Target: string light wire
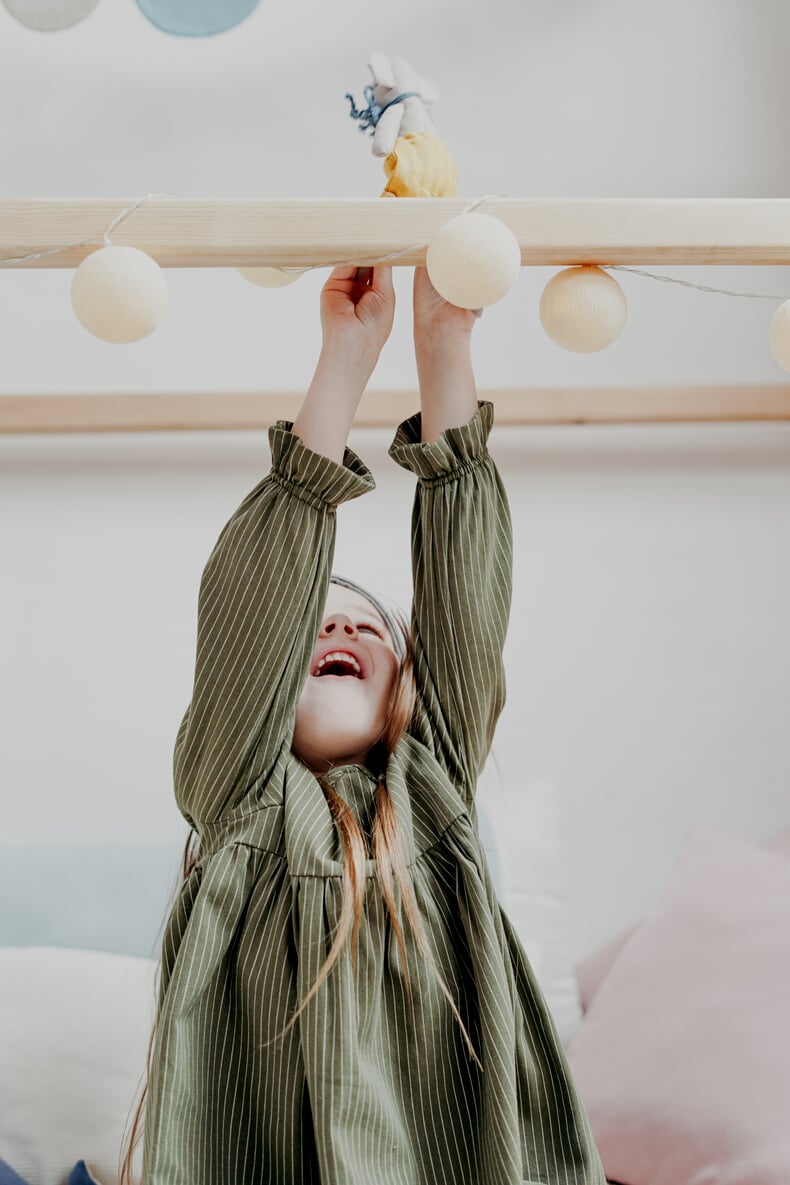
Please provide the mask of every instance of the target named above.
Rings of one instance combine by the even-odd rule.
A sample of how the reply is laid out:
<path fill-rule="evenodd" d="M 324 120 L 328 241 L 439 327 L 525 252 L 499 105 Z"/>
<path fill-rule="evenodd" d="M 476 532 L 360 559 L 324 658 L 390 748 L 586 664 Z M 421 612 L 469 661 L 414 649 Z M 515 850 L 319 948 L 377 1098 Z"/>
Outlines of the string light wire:
<path fill-rule="evenodd" d="M 76 241 L 64 245 L 18 257 L 0 260 L 0 267 L 9 267 L 57 254 L 80 246 L 95 245 L 112 246 L 110 234 L 120 223 L 148 201 L 158 198 L 177 198 L 181 195 L 165 193 L 151 193 L 140 199 L 120 213 L 100 236 Z M 603 271 L 620 271 L 653 279 L 657 281 L 676 284 L 704 292 L 742 298 L 764 299 L 782 303 L 789 298 L 781 295 L 732 291 L 694 283 L 677 278 L 623 265 L 596 265 Z M 305 267 L 293 267 L 283 266 L 275 269 L 287 274 L 300 274 L 325 267 L 349 266 L 354 265 L 367 267 L 392 261 L 412 252 L 426 248 L 428 243 L 417 243 L 399 251 L 369 259 L 339 260 L 329 264 L 310 265 Z M 489 194 L 477 199 L 463 210 L 462 214 L 470 213 L 491 199 L 508 197 L 508 194 Z"/>
<path fill-rule="evenodd" d="M 50 256 L 78 247 L 88 245 L 96 245 L 111 246 L 110 233 L 127 217 L 145 203 L 154 198 L 174 198 L 179 195 L 160 193 L 152 193 L 140 199 L 117 216 L 103 233 L 100 238 L 95 236 L 90 238 L 76 241 L 57 247 L 15 258 L 0 260 L 0 267 L 5 267 Z"/>
<path fill-rule="evenodd" d="M 705 292 L 720 294 L 738 297 L 764 299 L 782 302 L 789 298 L 785 296 L 757 293 L 737 292 L 696 284 L 673 277 L 654 273 L 635 268 L 618 265 L 603 265 L 601 270 L 618 270 L 644 276 L 661 281 L 678 284 Z"/>

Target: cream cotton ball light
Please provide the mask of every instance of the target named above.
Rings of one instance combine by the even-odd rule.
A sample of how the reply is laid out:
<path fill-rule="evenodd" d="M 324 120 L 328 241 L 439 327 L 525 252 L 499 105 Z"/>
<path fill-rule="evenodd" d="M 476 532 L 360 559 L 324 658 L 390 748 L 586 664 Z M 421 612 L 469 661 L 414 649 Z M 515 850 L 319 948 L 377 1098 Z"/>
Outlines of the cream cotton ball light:
<path fill-rule="evenodd" d="M 292 283 L 300 277 L 302 271 L 288 272 L 276 267 L 243 267 L 236 269 L 240 275 L 254 285 L 269 288 L 277 288 L 286 286 Z"/>
<path fill-rule="evenodd" d="M 627 311 L 626 299 L 620 285 L 608 274 L 597 266 L 584 265 L 565 269 L 553 277 L 544 290 L 540 305 L 540 319 L 546 333 L 557 345 L 574 352 L 593 352 L 607 347 L 617 338 L 625 323 Z"/>
<path fill-rule="evenodd" d="M 484 213 L 460 214 L 441 226 L 427 248 L 426 267 L 433 286 L 444 299 L 456 306 L 469 309 L 483 308 L 503 298 L 517 282 L 521 266 L 521 250 L 515 235 L 501 220 Z"/>
<path fill-rule="evenodd" d="M 786 371 L 790 371 L 790 300 L 782 303 L 775 313 L 771 321 L 769 333 L 769 343 L 772 354 L 781 367 Z"/>
<path fill-rule="evenodd" d="M 98 0 L 3 0 L 5 7 L 11 15 L 28 28 L 41 32 L 58 31 L 71 27 L 86 18 L 97 6 Z"/>
<path fill-rule="evenodd" d="M 135 342 L 147 336 L 156 329 L 166 313 L 168 300 L 167 285 L 161 268 L 150 256 L 133 247 L 108 245 L 87 256 L 76 270 L 71 286 L 71 298 L 75 314 L 85 329 L 102 340 L 115 344 Z"/>

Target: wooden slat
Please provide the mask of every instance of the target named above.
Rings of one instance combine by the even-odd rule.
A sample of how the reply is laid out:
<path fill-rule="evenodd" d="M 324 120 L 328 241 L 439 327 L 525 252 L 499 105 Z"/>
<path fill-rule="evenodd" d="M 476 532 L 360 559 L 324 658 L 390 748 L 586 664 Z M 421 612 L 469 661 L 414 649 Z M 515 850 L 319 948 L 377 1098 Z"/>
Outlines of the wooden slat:
<path fill-rule="evenodd" d="M 401 265 L 424 263 L 425 245 L 443 222 L 458 213 L 474 199 L 438 199 L 228 200 L 155 198 L 142 205 L 112 232 L 113 243 L 140 247 L 165 267 L 324 266 L 339 260 L 360 263 L 415 246 L 394 263 Z M 790 264 L 790 199 L 642 199 L 494 198 L 479 208 L 507 222 L 520 242 L 524 265 L 619 264 Z M 102 242 L 102 235 L 116 216 L 137 200 L 0 199 L 0 261 L 91 238 L 94 245 L 76 247 L 19 266 L 42 268 L 74 267 Z"/>
<path fill-rule="evenodd" d="M 302 397 L 302 392 L 254 393 L 59 395 L 0 396 L 0 434 L 261 430 L 280 418 L 293 420 Z M 781 421 L 790 419 L 790 386 L 734 386 L 730 387 L 480 390 L 480 397 L 494 401 L 498 425 L 513 425 Z M 416 391 L 368 392 L 363 397 L 354 423 L 359 427 L 392 427 L 419 407 Z"/>

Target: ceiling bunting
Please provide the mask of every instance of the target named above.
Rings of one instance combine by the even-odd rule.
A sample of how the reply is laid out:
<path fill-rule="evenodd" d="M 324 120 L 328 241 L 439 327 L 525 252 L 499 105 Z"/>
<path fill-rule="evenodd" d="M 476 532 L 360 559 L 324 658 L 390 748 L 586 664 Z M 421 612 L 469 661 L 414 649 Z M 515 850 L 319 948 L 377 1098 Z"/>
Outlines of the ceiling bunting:
<path fill-rule="evenodd" d="M 259 0 L 136 0 L 137 5 L 150 22 L 162 31 L 176 36 L 193 37 L 203 37 L 218 34 L 236 26 L 249 16 L 258 5 Z"/>
<path fill-rule="evenodd" d="M 20 23 L 33 30 L 43 32 L 59 31 L 77 24 L 90 14 L 98 4 L 98 0 L 1 0 L 9 13 Z"/>

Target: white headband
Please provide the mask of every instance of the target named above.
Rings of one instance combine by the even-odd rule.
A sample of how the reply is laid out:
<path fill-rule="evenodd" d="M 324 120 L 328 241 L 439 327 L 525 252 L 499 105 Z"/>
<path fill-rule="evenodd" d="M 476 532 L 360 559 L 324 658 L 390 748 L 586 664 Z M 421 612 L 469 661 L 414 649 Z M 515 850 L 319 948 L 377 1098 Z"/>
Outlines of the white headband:
<path fill-rule="evenodd" d="M 354 582 L 338 575 L 332 574 L 330 582 L 354 591 L 366 599 L 376 610 L 385 622 L 392 637 L 394 646 L 399 659 L 403 661 L 406 651 L 402 631 L 395 618 L 378 599 L 367 590 Z"/>

